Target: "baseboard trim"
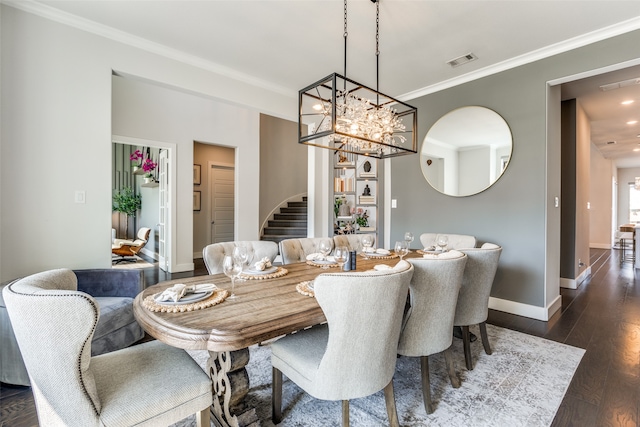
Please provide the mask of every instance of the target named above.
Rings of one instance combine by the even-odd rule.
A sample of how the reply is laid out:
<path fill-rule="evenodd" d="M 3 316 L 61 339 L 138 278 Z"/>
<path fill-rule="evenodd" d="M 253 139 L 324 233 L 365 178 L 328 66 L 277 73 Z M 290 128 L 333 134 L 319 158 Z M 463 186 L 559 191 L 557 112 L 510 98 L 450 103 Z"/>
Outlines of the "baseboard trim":
<path fill-rule="evenodd" d="M 489 308 L 492 309 L 539 320 L 546 321 L 558 310 L 561 308 L 561 296 L 557 296 L 547 307 L 541 307 L 498 298 L 490 297 L 489 300 Z"/>
<path fill-rule="evenodd" d="M 142 248 L 140 252 L 142 252 L 144 255 L 149 257 L 155 260 L 156 261 L 158 261 L 158 254 L 152 251 L 145 248 Z"/>
<path fill-rule="evenodd" d="M 195 270 L 195 264 L 193 263 L 185 263 L 183 264 L 178 264 L 169 272 L 174 273 L 193 271 Z"/>
<path fill-rule="evenodd" d="M 577 289 L 580 284 L 587 278 L 591 275 L 591 266 L 588 266 L 576 279 L 560 278 L 560 287 L 564 288 L 573 289 Z"/>
<path fill-rule="evenodd" d="M 592 243 L 588 246 L 591 248 L 602 249 L 612 249 L 612 244 L 610 243 Z"/>

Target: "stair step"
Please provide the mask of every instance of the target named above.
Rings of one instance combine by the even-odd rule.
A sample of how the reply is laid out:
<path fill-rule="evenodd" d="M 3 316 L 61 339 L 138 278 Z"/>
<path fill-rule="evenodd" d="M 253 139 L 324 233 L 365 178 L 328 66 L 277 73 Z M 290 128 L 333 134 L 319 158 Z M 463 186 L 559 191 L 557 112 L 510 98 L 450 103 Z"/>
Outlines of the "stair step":
<path fill-rule="evenodd" d="M 268 227 L 298 227 L 307 228 L 307 220 L 305 219 L 297 220 L 299 219 L 289 219 L 285 220 L 268 220 Z"/>
<path fill-rule="evenodd" d="M 301 235 L 265 235 L 261 237 L 261 240 L 266 241 L 272 241 L 278 243 L 283 240 L 287 239 L 296 238 L 306 238 L 308 234 L 305 234 Z"/>
<path fill-rule="evenodd" d="M 307 231 L 307 227 L 264 227 L 264 236 L 271 235 L 284 235 L 288 236 L 293 235 L 300 235 L 302 234 L 306 235 Z"/>
<path fill-rule="evenodd" d="M 307 207 L 284 207 L 280 208 L 280 210 L 281 213 L 307 213 Z"/>
<path fill-rule="evenodd" d="M 307 207 L 307 202 L 305 201 L 297 201 L 293 202 L 287 202 L 288 207 Z"/>
<path fill-rule="evenodd" d="M 290 213 L 284 214 L 282 213 L 278 214 L 274 214 L 274 220 L 284 220 L 303 221 L 307 221 L 307 214 L 306 212 L 304 213 Z"/>

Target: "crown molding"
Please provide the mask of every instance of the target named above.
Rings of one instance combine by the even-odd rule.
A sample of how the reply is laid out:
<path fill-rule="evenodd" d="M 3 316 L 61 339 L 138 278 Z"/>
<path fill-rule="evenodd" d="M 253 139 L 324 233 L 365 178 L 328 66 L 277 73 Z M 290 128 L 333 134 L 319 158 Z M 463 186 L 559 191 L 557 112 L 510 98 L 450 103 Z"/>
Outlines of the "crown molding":
<path fill-rule="evenodd" d="M 0 0 L 2 4 L 90 33 L 176 61 L 189 65 L 235 80 L 292 98 L 297 97 L 297 92 L 289 89 L 221 65 L 180 51 L 113 28 L 57 9 L 53 7 L 31 0 Z"/>
<path fill-rule="evenodd" d="M 524 65 L 610 38 L 626 33 L 640 29 L 640 17 L 636 17 L 616 24 L 542 48 L 530 52 L 463 75 L 412 91 L 396 97 L 398 99 L 405 102 L 420 97 L 488 76 Z"/>

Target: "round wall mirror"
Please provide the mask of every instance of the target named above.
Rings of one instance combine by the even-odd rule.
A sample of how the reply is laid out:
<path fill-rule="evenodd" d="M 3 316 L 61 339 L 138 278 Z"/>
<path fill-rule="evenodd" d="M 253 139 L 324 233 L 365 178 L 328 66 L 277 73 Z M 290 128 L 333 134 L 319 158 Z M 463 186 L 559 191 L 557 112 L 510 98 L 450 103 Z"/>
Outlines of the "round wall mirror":
<path fill-rule="evenodd" d="M 456 109 L 444 115 L 433 125 L 427 134 L 421 150 L 420 158 L 422 174 L 432 187 L 443 194 L 460 197 L 473 195 L 484 191 L 499 179 L 506 169 L 512 153 L 512 136 L 509 126 L 503 118 L 493 110 L 478 106 L 469 106 Z"/>

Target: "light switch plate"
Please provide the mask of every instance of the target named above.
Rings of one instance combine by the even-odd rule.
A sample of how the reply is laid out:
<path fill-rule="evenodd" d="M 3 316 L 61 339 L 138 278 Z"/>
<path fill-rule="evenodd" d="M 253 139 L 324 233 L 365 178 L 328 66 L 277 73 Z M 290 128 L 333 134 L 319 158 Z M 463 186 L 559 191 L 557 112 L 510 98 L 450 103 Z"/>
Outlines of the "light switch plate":
<path fill-rule="evenodd" d="M 81 190 L 76 190 L 75 193 L 75 203 L 81 204 L 85 204 L 86 202 L 86 195 L 85 191 Z"/>
<path fill-rule="evenodd" d="M 392 199 L 391 202 L 391 208 L 397 208 L 397 199 Z"/>

